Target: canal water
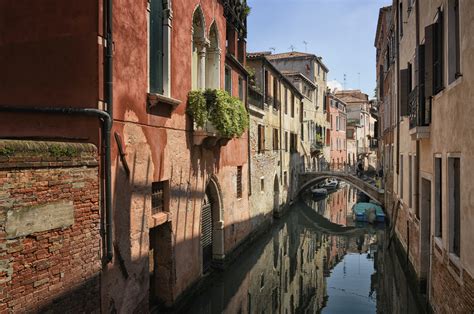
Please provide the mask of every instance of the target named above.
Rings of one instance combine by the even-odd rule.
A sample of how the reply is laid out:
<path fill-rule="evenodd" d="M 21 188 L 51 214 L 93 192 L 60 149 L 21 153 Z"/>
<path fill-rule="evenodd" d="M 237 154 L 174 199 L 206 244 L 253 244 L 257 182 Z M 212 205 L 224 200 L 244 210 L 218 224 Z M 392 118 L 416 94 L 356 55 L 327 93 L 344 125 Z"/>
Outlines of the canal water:
<path fill-rule="evenodd" d="M 388 232 L 384 226 L 357 225 L 353 222 L 351 208 L 358 201 L 356 189 L 346 185 L 322 200 L 315 200 L 309 195 L 294 204 L 285 217 L 281 219 L 235 262 L 224 271 L 215 273 L 207 281 L 206 288 L 191 301 L 181 312 L 186 313 L 420 313 L 413 293 L 404 275 L 405 263 L 399 260 L 392 245 L 388 246 Z"/>

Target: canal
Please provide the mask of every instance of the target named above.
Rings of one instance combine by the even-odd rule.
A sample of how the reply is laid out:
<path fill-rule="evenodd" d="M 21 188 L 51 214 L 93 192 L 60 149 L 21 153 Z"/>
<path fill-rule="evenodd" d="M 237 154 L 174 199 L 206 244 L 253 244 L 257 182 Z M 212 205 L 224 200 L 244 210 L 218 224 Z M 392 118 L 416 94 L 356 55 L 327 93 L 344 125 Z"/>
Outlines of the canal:
<path fill-rule="evenodd" d="M 353 222 L 351 209 L 358 199 L 357 191 L 350 186 L 346 185 L 322 200 L 315 200 L 310 196 L 304 197 L 289 210 L 288 214 L 281 219 L 229 267 L 223 272 L 215 272 L 205 280 L 207 286 L 180 311 L 184 313 L 421 313 L 411 288 L 404 274 L 405 261 L 398 259 L 393 245 L 388 246 L 388 231 L 385 226 L 357 225 Z"/>

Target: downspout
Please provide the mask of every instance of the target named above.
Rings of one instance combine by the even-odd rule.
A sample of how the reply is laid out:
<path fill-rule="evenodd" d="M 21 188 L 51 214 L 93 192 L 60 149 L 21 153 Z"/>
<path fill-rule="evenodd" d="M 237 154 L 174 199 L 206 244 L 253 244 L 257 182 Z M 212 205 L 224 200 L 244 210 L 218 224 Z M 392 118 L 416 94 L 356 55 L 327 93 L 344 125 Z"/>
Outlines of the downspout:
<path fill-rule="evenodd" d="M 20 107 L 0 105 L 0 112 L 15 113 L 22 113 L 29 114 L 33 113 L 44 114 L 67 115 L 71 115 L 94 116 L 100 119 L 102 123 L 102 135 L 104 154 L 103 164 L 105 177 L 104 176 L 105 192 L 105 204 L 106 226 L 106 241 L 107 261 L 110 262 L 113 256 L 112 235 L 112 204 L 111 181 L 111 160 L 110 135 L 112 123 L 111 116 L 106 112 L 98 109 L 80 108 L 68 108 L 34 107 Z"/>
<path fill-rule="evenodd" d="M 104 81 L 105 95 L 105 101 L 107 105 L 107 111 L 113 121 L 113 34 L 112 30 L 113 24 L 113 0 L 104 0 L 104 7 L 106 7 L 106 10 L 104 10 L 104 26 L 106 42 L 105 61 L 105 77 Z"/>
<path fill-rule="evenodd" d="M 110 122 L 110 128 L 112 128 L 113 118 L 113 30 L 113 0 L 103 0 L 104 2 L 104 20 L 105 25 L 104 29 L 106 38 L 105 67 L 104 72 L 105 76 L 104 80 L 105 98 L 106 107 Z M 105 228 L 107 233 L 106 238 L 106 248 L 107 252 L 106 261 L 111 262 L 113 258 L 113 222 L 112 211 L 111 174 L 111 154 L 109 145 L 106 153 L 105 160 L 106 167 L 105 168 L 106 194 L 108 200 L 106 200 L 106 224 Z M 110 130 L 109 131 L 106 140 L 110 143 Z"/>

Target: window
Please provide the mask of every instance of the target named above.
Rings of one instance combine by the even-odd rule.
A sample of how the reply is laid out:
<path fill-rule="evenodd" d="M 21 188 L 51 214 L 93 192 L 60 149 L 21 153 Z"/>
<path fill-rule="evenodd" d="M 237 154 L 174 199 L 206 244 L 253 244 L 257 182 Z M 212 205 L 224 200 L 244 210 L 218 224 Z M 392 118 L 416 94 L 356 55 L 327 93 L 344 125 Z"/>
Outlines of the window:
<path fill-rule="evenodd" d="M 264 192 L 265 188 L 265 186 L 264 181 L 265 183 L 264 177 L 261 177 L 260 182 L 260 188 L 261 192 Z"/>
<path fill-rule="evenodd" d="M 285 131 L 285 152 L 288 152 L 288 132 Z"/>
<path fill-rule="evenodd" d="M 301 140 L 304 141 L 304 125 L 305 124 L 301 123 L 301 128 L 300 132 Z"/>
<path fill-rule="evenodd" d="M 399 172 L 400 176 L 399 177 L 400 184 L 399 193 L 401 199 L 403 199 L 403 185 L 404 187 L 403 180 L 403 155 L 400 155 L 400 159 L 399 168 L 400 166 Z"/>
<path fill-rule="evenodd" d="M 232 94 L 232 80 L 231 69 L 227 67 L 225 67 L 225 89 L 231 96 Z"/>
<path fill-rule="evenodd" d="M 290 96 L 291 98 L 291 117 L 294 117 L 295 115 L 295 97 L 293 93 L 292 92 Z"/>
<path fill-rule="evenodd" d="M 205 60 L 206 56 L 202 53 L 206 48 L 204 43 L 206 38 L 204 27 L 204 16 L 202 11 L 199 6 L 195 11 L 193 17 L 193 24 L 192 33 L 193 37 L 192 50 L 192 67 L 191 71 L 192 75 L 192 89 L 204 89 L 205 87 L 204 75 L 205 67 Z"/>
<path fill-rule="evenodd" d="M 150 5 L 149 20 L 149 89 L 151 93 L 156 93 L 169 96 L 169 41 L 171 29 L 171 25 L 170 21 L 165 22 L 165 8 L 163 0 L 149 0 Z"/>
<path fill-rule="evenodd" d="M 273 80 L 273 105 L 274 109 L 278 110 L 279 108 L 279 99 L 278 95 L 279 87 L 279 82 L 275 77 Z"/>
<path fill-rule="evenodd" d="M 413 164 L 412 159 L 413 161 L 413 156 L 410 155 L 409 158 L 409 175 L 408 173 L 409 179 L 409 207 L 412 208 L 413 208 L 412 199 L 412 188 L 413 174 L 413 170 L 412 168 Z M 419 219 L 419 214 L 417 211 L 416 215 Z"/>
<path fill-rule="evenodd" d="M 448 174 L 449 182 L 448 180 L 449 198 L 448 202 L 449 206 L 449 251 L 459 257 L 460 257 L 460 199 L 461 201 L 460 192 L 460 158 L 448 158 Z"/>
<path fill-rule="evenodd" d="M 290 136 L 290 153 L 296 153 L 297 151 L 297 134 L 291 133 Z"/>
<path fill-rule="evenodd" d="M 404 36 L 403 35 L 403 4 L 401 1 L 399 4 L 399 13 L 398 11 L 399 17 L 399 27 L 400 37 Z"/>
<path fill-rule="evenodd" d="M 169 209 L 168 205 L 169 199 L 169 181 L 167 180 L 168 181 L 154 182 L 152 184 L 152 193 L 151 197 L 152 209 L 152 214 L 155 214 L 170 210 Z"/>
<path fill-rule="evenodd" d="M 265 129 L 264 125 L 258 125 L 258 153 L 263 153 L 265 150 Z"/>
<path fill-rule="evenodd" d="M 278 150 L 279 148 L 278 129 L 273 129 L 273 150 Z"/>
<path fill-rule="evenodd" d="M 459 0 L 449 0 L 448 7 L 448 63 L 449 79 L 449 83 L 451 83 L 457 79 L 461 75 L 460 62 L 460 44 L 459 21 Z"/>
<path fill-rule="evenodd" d="M 285 187 L 288 187 L 288 175 L 287 171 L 284 171 L 284 183 Z"/>
<path fill-rule="evenodd" d="M 237 194 L 237 198 L 242 198 L 242 166 L 237 166 L 237 177 L 236 182 Z"/>
<path fill-rule="evenodd" d="M 219 48 L 219 36 L 217 26 L 218 25 L 214 22 L 211 26 L 209 34 L 209 46 L 206 47 L 206 53 L 205 66 L 206 70 L 205 77 L 205 87 L 215 89 L 220 88 L 220 72 L 221 66 Z"/>
<path fill-rule="evenodd" d="M 287 114 L 288 112 L 288 90 L 285 86 L 284 91 L 284 113 Z"/>
<path fill-rule="evenodd" d="M 434 176 L 435 174 L 435 183 L 434 181 L 435 187 L 435 229 L 434 233 L 435 237 L 442 238 L 443 225 L 442 208 L 442 200 L 443 202 L 442 193 L 442 158 L 436 157 L 434 161 L 435 171 Z"/>
<path fill-rule="evenodd" d="M 265 97 L 265 102 L 268 106 L 269 105 L 269 100 L 270 102 L 269 98 L 270 96 L 269 92 L 270 76 L 268 71 L 266 69 L 265 71 L 264 79 Z"/>
<path fill-rule="evenodd" d="M 243 101 L 244 99 L 244 83 L 242 77 L 239 77 L 238 83 L 239 85 L 239 99 Z"/>

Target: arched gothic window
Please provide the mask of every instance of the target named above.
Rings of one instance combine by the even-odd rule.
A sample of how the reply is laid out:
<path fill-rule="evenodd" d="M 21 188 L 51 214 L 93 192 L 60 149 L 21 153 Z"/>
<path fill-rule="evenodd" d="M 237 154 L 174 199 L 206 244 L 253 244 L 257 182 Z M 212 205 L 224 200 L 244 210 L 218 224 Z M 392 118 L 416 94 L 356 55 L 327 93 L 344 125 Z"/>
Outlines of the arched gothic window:
<path fill-rule="evenodd" d="M 193 41 L 192 46 L 192 89 L 204 89 L 206 86 L 205 80 L 206 80 L 205 74 L 206 66 L 206 49 L 208 45 L 208 41 L 205 36 L 205 22 L 203 13 L 201 8 L 197 7 L 193 15 L 193 20 L 192 37 Z"/>
<path fill-rule="evenodd" d="M 220 53 L 221 55 L 219 44 L 219 33 L 215 21 L 211 26 L 209 34 L 209 46 L 206 51 L 206 71 L 205 84 L 206 88 L 216 89 L 220 87 Z"/>

